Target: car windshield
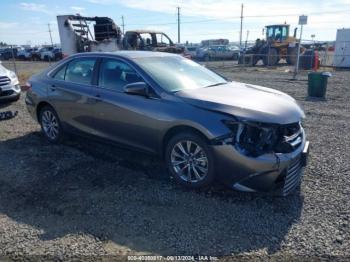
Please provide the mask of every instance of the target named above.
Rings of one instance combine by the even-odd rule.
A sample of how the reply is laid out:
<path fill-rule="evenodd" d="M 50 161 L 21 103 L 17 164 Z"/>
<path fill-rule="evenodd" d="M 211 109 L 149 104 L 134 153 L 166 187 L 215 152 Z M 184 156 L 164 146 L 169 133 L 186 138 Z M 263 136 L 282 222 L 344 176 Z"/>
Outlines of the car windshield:
<path fill-rule="evenodd" d="M 175 92 L 188 89 L 194 89 L 217 85 L 219 84 L 228 83 L 225 79 L 212 71 L 188 59 L 178 56 L 167 56 L 163 57 L 145 57 L 134 59 L 141 67 L 144 70 L 164 89 L 171 92 Z"/>

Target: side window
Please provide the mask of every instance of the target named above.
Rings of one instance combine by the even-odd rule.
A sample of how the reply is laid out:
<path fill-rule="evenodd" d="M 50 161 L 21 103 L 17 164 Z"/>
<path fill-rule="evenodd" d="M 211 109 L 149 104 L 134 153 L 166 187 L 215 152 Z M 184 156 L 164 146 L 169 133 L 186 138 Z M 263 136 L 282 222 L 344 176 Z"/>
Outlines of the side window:
<path fill-rule="evenodd" d="M 170 45 L 170 41 L 168 37 L 166 35 L 162 34 L 156 34 L 157 42 L 160 45 L 164 45 L 168 46 Z"/>
<path fill-rule="evenodd" d="M 68 81 L 76 83 L 87 84 L 91 84 L 92 76 L 94 67 L 96 60 L 95 58 L 86 58 L 82 59 L 77 59 L 72 61 L 68 64 L 65 76 L 65 80 Z"/>
<path fill-rule="evenodd" d="M 57 71 L 53 77 L 55 79 L 60 80 L 64 80 L 65 78 L 66 67 L 68 66 L 64 65 L 61 69 Z"/>
<path fill-rule="evenodd" d="M 286 39 L 288 37 L 287 32 L 287 28 L 286 27 L 282 27 L 282 35 L 283 39 Z"/>
<path fill-rule="evenodd" d="M 141 77 L 137 74 L 135 70 L 125 63 L 114 59 L 104 59 L 100 65 L 99 82 L 100 87 L 106 88 L 122 92 L 125 85 L 136 82 L 143 81 Z"/>

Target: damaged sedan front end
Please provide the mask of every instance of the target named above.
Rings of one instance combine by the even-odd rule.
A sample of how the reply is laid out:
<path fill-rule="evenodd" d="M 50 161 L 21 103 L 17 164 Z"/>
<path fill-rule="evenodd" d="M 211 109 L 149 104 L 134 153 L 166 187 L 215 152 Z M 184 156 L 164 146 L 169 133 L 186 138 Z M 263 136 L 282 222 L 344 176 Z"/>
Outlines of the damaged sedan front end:
<path fill-rule="evenodd" d="M 179 94 L 186 102 L 212 113 L 221 115 L 221 126 L 225 129 L 220 131 L 221 135 L 212 138 L 212 146 L 215 157 L 217 174 L 231 187 L 247 192 L 280 190 L 283 195 L 287 195 L 299 185 L 308 152 L 308 144 L 301 122 L 305 115 L 303 111 L 294 99 L 285 93 L 265 87 L 232 81 L 215 86 L 197 90 L 186 90 Z"/>
<path fill-rule="evenodd" d="M 213 148 L 217 157 L 216 160 L 220 169 L 218 173 L 235 189 L 249 192 L 278 190 L 283 195 L 287 195 L 295 189 L 299 184 L 302 174 L 302 170 L 306 165 L 306 161 L 309 143 L 305 138 L 305 133 L 300 122 L 288 124 L 274 124 L 254 122 L 242 120 L 223 120 L 224 124 L 232 131 L 226 135 L 216 138 L 213 142 Z"/>

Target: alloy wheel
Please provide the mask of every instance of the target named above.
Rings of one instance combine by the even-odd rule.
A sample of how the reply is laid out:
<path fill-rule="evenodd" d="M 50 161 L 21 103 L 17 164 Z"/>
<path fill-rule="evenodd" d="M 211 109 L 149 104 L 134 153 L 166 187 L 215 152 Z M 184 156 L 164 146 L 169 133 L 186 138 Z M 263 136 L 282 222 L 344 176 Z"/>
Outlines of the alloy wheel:
<path fill-rule="evenodd" d="M 59 133 L 59 126 L 58 121 L 56 117 L 51 111 L 47 110 L 42 113 L 42 118 L 41 120 L 43 129 L 45 133 L 51 140 L 55 140 L 58 137 Z"/>
<path fill-rule="evenodd" d="M 208 172 L 208 159 L 206 154 L 202 147 L 201 147 L 196 143 L 192 141 L 188 140 L 184 140 L 175 144 L 171 152 L 171 163 L 174 170 L 179 177 L 183 180 L 187 182 L 194 183 L 201 181 L 207 176 Z"/>

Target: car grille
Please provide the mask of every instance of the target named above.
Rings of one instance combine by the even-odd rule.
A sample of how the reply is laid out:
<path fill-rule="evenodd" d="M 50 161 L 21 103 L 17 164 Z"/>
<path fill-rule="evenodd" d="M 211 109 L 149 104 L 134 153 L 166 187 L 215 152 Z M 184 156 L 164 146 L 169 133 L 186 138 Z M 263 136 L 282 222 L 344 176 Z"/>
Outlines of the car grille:
<path fill-rule="evenodd" d="M 0 86 L 4 86 L 10 84 L 11 81 L 10 78 L 9 78 L 6 76 L 0 76 Z"/>
<path fill-rule="evenodd" d="M 14 92 L 13 90 L 7 90 L 5 91 L 1 91 L 0 93 L 0 97 L 5 96 L 9 96 L 15 93 Z"/>
<path fill-rule="evenodd" d="M 285 196 L 291 193 L 299 184 L 301 179 L 302 173 L 302 165 L 300 156 L 293 160 L 293 161 L 289 166 L 287 170 L 287 174 L 285 178 L 285 181 L 283 189 L 283 195 Z"/>

